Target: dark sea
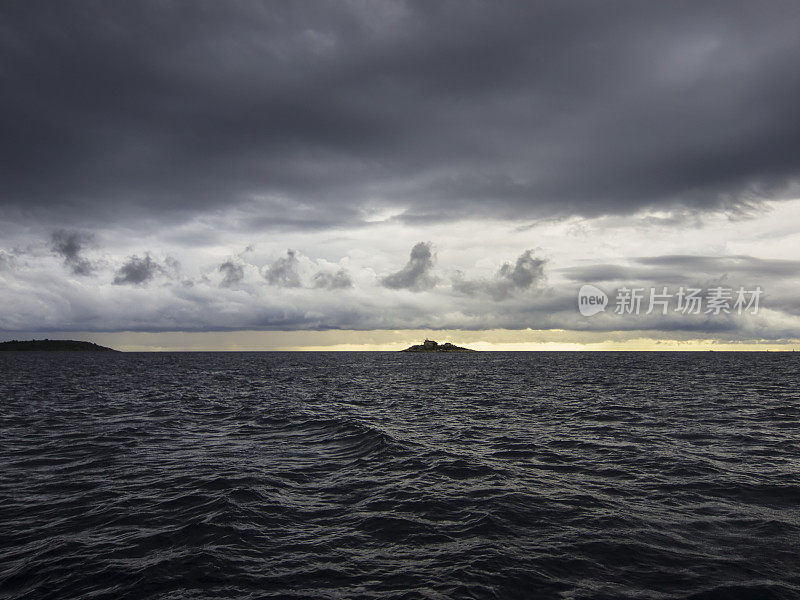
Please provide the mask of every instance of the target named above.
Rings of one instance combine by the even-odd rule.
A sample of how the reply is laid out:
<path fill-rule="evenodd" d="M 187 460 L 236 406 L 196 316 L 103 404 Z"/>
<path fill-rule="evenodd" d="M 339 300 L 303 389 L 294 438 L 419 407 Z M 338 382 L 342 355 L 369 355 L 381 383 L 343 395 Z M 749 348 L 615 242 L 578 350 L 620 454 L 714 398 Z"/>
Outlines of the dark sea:
<path fill-rule="evenodd" d="M 705 353 L 487 353 L 465 354 L 348 353 L 1 353 L 0 358 L 0 597 L 26 599 L 206 598 L 647 599 L 800 599 L 800 355 L 791 353 Z"/>

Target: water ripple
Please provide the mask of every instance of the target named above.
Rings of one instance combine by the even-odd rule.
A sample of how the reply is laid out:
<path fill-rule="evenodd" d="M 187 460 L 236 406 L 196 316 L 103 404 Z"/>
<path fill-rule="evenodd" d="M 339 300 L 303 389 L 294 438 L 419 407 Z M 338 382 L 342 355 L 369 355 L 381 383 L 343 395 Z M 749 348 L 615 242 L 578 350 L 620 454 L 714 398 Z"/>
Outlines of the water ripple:
<path fill-rule="evenodd" d="M 0 598 L 347 598 L 760 599 L 800 598 L 800 482 L 798 478 L 800 397 L 796 391 L 800 364 L 793 354 L 503 353 L 434 356 L 379 353 L 128 354 L 104 356 L 31 353 L 0 356 Z"/>

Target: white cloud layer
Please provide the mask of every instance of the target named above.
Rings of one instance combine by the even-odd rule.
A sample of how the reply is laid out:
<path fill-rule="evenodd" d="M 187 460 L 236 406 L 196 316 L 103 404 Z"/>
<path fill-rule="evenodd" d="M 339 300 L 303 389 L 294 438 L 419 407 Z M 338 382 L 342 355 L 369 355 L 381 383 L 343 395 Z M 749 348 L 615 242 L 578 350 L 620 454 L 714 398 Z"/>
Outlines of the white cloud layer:
<path fill-rule="evenodd" d="M 227 226 L 223 217 L 215 225 L 212 243 L 193 243 L 210 226 L 207 218 L 186 224 L 180 231 L 166 227 L 143 238 L 122 229 L 113 231 L 38 232 L 38 244 L 27 230 L 0 250 L 0 326 L 8 338 L 14 331 L 162 331 L 372 329 L 555 329 L 575 331 L 635 331 L 688 332 L 706 338 L 752 340 L 788 340 L 800 338 L 800 303 L 796 298 L 800 268 L 791 249 L 800 247 L 797 233 L 785 224 L 800 219 L 800 201 L 779 203 L 742 221 L 722 213 L 691 217 L 646 213 L 633 218 L 575 218 L 522 224 L 505 221 L 468 221 L 458 228 L 434 223 L 413 228 L 391 219 L 364 227 L 325 233 L 299 232 L 259 236 Z M 610 291 L 620 286 L 726 286 L 764 289 L 758 315 L 617 315 L 610 311 L 587 319 L 576 311 L 576 291 L 586 281 Z M 72 241 L 87 239 L 93 244 L 67 247 Z M 75 269 L 76 261 L 91 265 L 91 270 Z"/>

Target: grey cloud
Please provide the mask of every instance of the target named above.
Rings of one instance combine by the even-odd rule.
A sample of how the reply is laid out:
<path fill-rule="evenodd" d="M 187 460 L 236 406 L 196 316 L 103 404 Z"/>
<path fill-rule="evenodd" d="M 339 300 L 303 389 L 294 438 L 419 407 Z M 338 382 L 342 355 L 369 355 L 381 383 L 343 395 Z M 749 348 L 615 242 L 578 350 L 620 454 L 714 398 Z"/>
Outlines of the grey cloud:
<path fill-rule="evenodd" d="M 230 260 L 229 260 L 219 265 L 218 270 L 219 272 L 224 274 L 223 280 L 220 284 L 221 287 L 230 287 L 242 281 L 244 277 L 244 269 L 242 265 Z"/>
<path fill-rule="evenodd" d="M 145 283 L 153 279 L 155 275 L 163 272 L 163 267 L 153 260 L 148 253 L 142 258 L 135 255 L 128 258 L 127 262 L 116 272 L 114 279 L 114 285 L 120 285 L 131 284 L 136 285 Z"/>
<path fill-rule="evenodd" d="M 729 315 L 709 316 L 650 315 L 626 316 L 604 313 L 588 319 L 581 317 L 576 308 L 575 290 L 555 290 L 550 294 L 520 295 L 499 303 L 486 294 L 473 297 L 449 295 L 440 288 L 434 303 L 428 296 L 414 296 L 393 304 L 387 291 L 376 303 L 372 297 L 376 290 L 354 290 L 353 296 L 319 292 L 311 289 L 293 288 L 290 296 L 280 297 L 263 286 L 259 292 L 229 299 L 236 310 L 219 311 L 218 286 L 211 282 L 197 281 L 194 287 L 168 286 L 162 288 L 146 303 L 127 286 L 120 286 L 114 303 L 100 303 L 81 294 L 79 289 L 67 286 L 62 291 L 64 301 L 54 302 L 52 294 L 40 293 L 33 287 L 28 295 L 40 302 L 21 305 L 12 313 L 4 312 L 0 317 L 0 329 L 18 329 L 36 327 L 40 322 L 40 307 L 43 302 L 64 322 L 73 322 L 77 315 L 81 315 L 81 326 L 87 330 L 110 331 L 196 331 L 248 329 L 282 330 L 347 329 L 361 330 L 378 329 L 563 329 L 575 331 L 614 332 L 628 331 L 693 332 L 705 337 L 727 335 L 734 339 L 756 339 L 800 338 L 800 325 L 783 314 L 765 313 L 754 320 Z M 0 299 L 7 300 L 6 292 L 0 288 Z M 175 310 L 175 301 L 180 301 L 181 310 Z"/>
<path fill-rule="evenodd" d="M 352 280 L 347 272 L 342 269 L 333 274 L 331 273 L 320 272 L 315 275 L 313 284 L 315 288 L 330 289 L 340 289 L 349 288 L 353 285 Z"/>
<path fill-rule="evenodd" d="M 377 196 L 403 210 L 406 222 L 492 216 L 628 214 L 644 208 L 705 210 L 747 206 L 764 198 L 785 198 L 800 177 L 800 74 L 795 63 L 800 51 L 800 5 L 784 0 L 709 2 L 492 2 L 325 3 L 309 1 L 265 6 L 259 3 L 61 2 L 50 3 L 6 2 L 0 8 L 4 92 L 0 98 L 1 212 L 22 221 L 36 215 L 62 224 L 127 222 L 142 216 L 179 220 L 232 205 L 247 209 L 240 227 L 320 229 L 362 222 L 364 206 Z"/>
<path fill-rule="evenodd" d="M 181 273 L 181 264 L 179 260 L 171 256 L 166 256 L 163 262 L 163 265 L 160 265 L 160 270 L 161 274 L 173 279 L 179 278 Z"/>
<path fill-rule="evenodd" d="M 744 255 L 714 256 L 680 255 L 664 255 L 660 256 L 632 258 L 629 265 L 607 264 L 596 264 L 558 269 L 568 280 L 579 282 L 643 282 L 684 285 L 699 282 L 723 281 L 727 279 L 735 279 L 737 285 L 749 285 L 767 278 L 800 278 L 800 260 L 763 259 Z"/>
<path fill-rule="evenodd" d="M 471 280 L 464 278 L 463 274 L 459 274 L 453 281 L 453 288 L 456 292 L 470 296 L 481 294 L 487 294 L 496 300 L 505 300 L 519 291 L 528 289 L 543 279 L 546 260 L 533 256 L 532 250 L 526 250 L 517 259 L 513 266 L 509 263 L 505 263 L 501 266 L 493 279 L 483 279 Z"/>
<path fill-rule="evenodd" d="M 703 281 L 709 283 L 714 279 L 725 278 L 726 272 L 716 272 L 713 277 L 702 272 L 683 269 L 678 269 L 643 267 L 638 265 L 628 266 L 605 264 L 599 264 L 558 269 L 567 280 L 583 283 L 599 283 L 618 282 L 628 284 L 638 284 L 687 285 Z"/>
<path fill-rule="evenodd" d="M 509 263 L 505 263 L 501 268 L 498 274 L 499 279 L 507 281 L 513 288 L 522 289 L 528 288 L 543 277 L 544 265 L 546 261 L 543 259 L 537 258 L 532 255 L 532 250 L 526 250 L 523 254 L 518 257 L 516 262 L 513 268 Z"/>
<path fill-rule="evenodd" d="M 268 285 L 252 286 L 249 294 L 226 294 L 218 289 L 219 278 L 200 276 L 151 288 L 144 303 L 141 290 L 134 286 L 169 274 L 163 263 L 148 256 L 130 258 L 117 274 L 117 287 L 104 291 L 104 283 L 93 279 L 97 293 L 86 293 L 87 285 L 68 276 L 59 269 L 53 270 L 52 260 L 47 255 L 29 256 L 26 268 L 0 272 L 0 278 L 13 284 L 0 286 L 0 305 L 6 307 L 0 316 L 0 330 L 21 330 L 39 327 L 45 321 L 52 329 L 110 331 L 200 331 L 239 329 L 465 329 L 564 329 L 573 331 L 612 332 L 635 331 L 682 332 L 708 339 L 763 339 L 800 338 L 800 324 L 795 281 L 775 275 L 763 282 L 762 311 L 757 316 L 660 314 L 616 315 L 612 309 L 587 319 L 577 311 L 577 287 L 572 283 L 542 284 L 542 261 L 528 252 L 500 267 L 492 278 L 471 279 L 471 293 L 456 293 L 442 285 L 423 295 L 400 295 L 381 286 L 355 286 L 345 293 L 325 293 L 305 287 L 292 287 L 277 295 Z M 220 293 L 224 299 L 226 310 L 220 310 Z M 300 266 L 307 267 L 306 260 L 300 257 Z M 605 288 L 611 297 L 614 290 Z"/>
<path fill-rule="evenodd" d="M 626 280 L 631 280 L 637 278 L 637 275 L 629 268 L 613 264 L 595 264 L 557 269 L 567 278 L 572 281 L 583 282 L 602 282 Z"/>
<path fill-rule="evenodd" d="M 297 272 L 298 262 L 295 251 L 290 249 L 285 257 L 280 258 L 270 265 L 267 269 L 264 275 L 269 284 L 282 287 L 298 287 L 301 285 L 299 273 Z"/>
<path fill-rule="evenodd" d="M 412 291 L 420 291 L 429 289 L 436 284 L 436 278 L 430 274 L 434 264 L 434 258 L 431 242 L 419 242 L 412 249 L 407 264 L 399 271 L 386 276 L 381 279 L 381 284 L 385 287 L 392 289 L 408 289 Z"/>
<path fill-rule="evenodd" d="M 633 259 L 637 263 L 650 266 L 687 270 L 691 272 L 710 274 L 737 273 L 753 276 L 775 276 L 796 277 L 800 276 L 800 261 L 794 260 L 763 259 L 745 255 L 717 256 L 673 255 L 663 255 L 665 256 L 645 257 Z"/>
<path fill-rule="evenodd" d="M 3 251 L 0 251 L 0 270 L 11 270 L 14 266 L 16 261 L 14 255 L 7 253 Z"/>
<path fill-rule="evenodd" d="M 71 231 L 60 229 L 53 232 L 51 236 L 51 249 L 58 254 L 63 257 L 65 266 L 68 266 L 74 274 L 81 275 L 90 275 L 94 269 L 92 263 L 80 254 L 93 240 L 93 236 L 79 231 Z"/>

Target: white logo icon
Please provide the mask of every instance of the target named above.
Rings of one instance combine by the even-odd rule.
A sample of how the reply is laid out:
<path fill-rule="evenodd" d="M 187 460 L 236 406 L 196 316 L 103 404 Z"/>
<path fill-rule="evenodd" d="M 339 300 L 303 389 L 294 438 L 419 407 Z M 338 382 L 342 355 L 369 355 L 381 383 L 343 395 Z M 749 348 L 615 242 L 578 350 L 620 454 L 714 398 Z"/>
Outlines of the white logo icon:
<path fill-rule="evenodd" d="M 604 311 L 608 303 L 608 296 L 600 289 L 592 285 L 586 284 L 579 289 L 578 296 L 578 307 L 581 315 L 588 317 Z"/>

